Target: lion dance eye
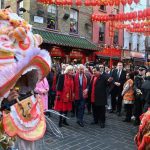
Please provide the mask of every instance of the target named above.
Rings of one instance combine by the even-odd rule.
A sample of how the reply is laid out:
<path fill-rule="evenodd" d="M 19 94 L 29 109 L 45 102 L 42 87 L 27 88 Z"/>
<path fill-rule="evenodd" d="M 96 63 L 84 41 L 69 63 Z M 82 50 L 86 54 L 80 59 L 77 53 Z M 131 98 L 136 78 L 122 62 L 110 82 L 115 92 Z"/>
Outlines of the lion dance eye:
<path fill-rule="evenodd" d="M 27 36 L 24 42 L 20 41 L 19 43 L 19 47 L 23 50 L 25 51 L 26 50 L 30 47 L 31 42 L 28 36 Z"/>

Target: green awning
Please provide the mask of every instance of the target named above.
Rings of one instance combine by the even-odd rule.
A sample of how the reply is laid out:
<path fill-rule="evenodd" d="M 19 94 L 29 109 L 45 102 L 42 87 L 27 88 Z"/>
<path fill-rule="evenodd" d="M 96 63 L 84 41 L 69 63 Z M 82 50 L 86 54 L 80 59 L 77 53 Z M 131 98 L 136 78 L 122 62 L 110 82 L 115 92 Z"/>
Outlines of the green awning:
<path fill-rule="evenodd" d="M 98 49 L 96 45 L 84 38 L 72 36 L 71 35 L 67 35 L 58 33 L 52 32 L 47 31 L 38 29 L 33 29 L 33 33 L 36 34 L 38 34 L 42 36 L 45 43 L 56 44 L 56 45 L 67 46 L 75 48 L 85 49 L 92 50 L 96 50 Z"/>

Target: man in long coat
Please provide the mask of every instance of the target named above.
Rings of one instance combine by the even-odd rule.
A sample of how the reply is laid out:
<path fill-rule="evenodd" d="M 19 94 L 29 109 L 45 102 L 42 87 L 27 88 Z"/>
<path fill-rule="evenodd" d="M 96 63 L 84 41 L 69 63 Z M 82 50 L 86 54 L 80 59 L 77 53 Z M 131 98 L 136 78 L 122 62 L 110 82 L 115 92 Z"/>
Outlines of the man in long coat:
<path fill-rule="evenodd" d="M 98 122 L 100 123 L 100 127 L 103 128 L 105 127 L 105 113 L 106 111 L 105 106 L 107 103 L 107 90 L 108 80 L 105 74 L 101 72 L 99 67 L 94 68 L 96 69 L 96 78 L 94 78 L 93 82 L 90 84 L 92 84 L 91 97 L 91 102 L 93 106 L 92 108 L 93 108 L 94 123 L 97 124 Z"/>

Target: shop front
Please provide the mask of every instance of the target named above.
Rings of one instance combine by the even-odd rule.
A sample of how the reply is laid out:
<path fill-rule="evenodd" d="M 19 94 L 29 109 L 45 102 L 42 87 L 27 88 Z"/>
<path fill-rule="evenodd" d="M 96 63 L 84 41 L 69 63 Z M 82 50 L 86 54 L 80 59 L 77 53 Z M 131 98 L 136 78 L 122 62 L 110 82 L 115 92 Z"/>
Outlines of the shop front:
<path fill-rule="evenodd" d="M 93 61 L 93 53 L 98 49 L 96 45 L 90 41 L 83 37 L 70 35 L 57 32 L 53 32 L 43 29 L 44 30 L 35 28 L 33 30 L 34 34 L 38 34 L 42 36 L 44 41 L 42 45 L 45 49 L 49 50 L 49 52 L 52 58 L 52 61 L 55 63 L 67 63 L 69 64 L 75 61 L 77 63 L 83 63 L 83 64 L 90 61 Z"/>
<path fill-rule="evenodd" d="M 69 56 L 70 58 L 70 62 L 72 62 L 76 64 L 82 64 L 80 63 L 84 64 L 86 61 L 86 57 L 83 51 L 80 51 L 76 49 L 72 49 L 72 51 L 71 51 Z"/>
<path fill-rule="evenodd" d="M 64 63 L 65 55 L 64 51 L 62 51 L 64 50 L 59 47 L 53 46 L 55 47 L 52 47 L 49 51 L 50 54 L 52 58 L 52 62 L 56 64 L 56 63 L 60 63 L 58 64 L 63 63 Z"/>
<path fill-rule="evenodd" d="M 101 51 L 95 52 L 95 59 L 97 60 L 94 60 L 98 63 L 104 63 L 102 64 L 107 65 L 111 67 L 114 66 L 116 66 L 119 60 L 120 62 L 121 58 L 121 51 L 120 49 L 112 48 L 105 48 Z"/>
<path fill-rule="evenodd" d="M 145 54 L 140 52 L 132 52 L 134 51 L 130 52 L 131 59 L 134 66 L 134 67 L 137 66 L 144 65 L 146 61 L 145 56 Z"/>

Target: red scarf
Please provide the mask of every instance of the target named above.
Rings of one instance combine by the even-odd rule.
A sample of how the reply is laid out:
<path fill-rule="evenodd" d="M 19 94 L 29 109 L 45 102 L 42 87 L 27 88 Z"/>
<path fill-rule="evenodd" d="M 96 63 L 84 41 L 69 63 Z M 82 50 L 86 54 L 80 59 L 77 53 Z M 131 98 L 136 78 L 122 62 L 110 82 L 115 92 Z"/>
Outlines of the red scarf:
<path fill-rule="evenodd" d="M 62 94 L 63 92 L 62 96 L 63 102 L 67 102 L 75 100 L 73 99 L 74 87 L 74 83 L 73 78 L 66 74 L 64 80 L 64 85 L 63 90 Z"/>
<path fill-rule="evenodd" d="M 75 100 L 79 100 L 79 73 L 77 73 L 75 77 Z M 83 74 L 82 81 L 82 90 L 84 91 L 87 87 L 87 76 L 86 78 L 85 74 Z M 87 98 L 87 95 L 85 95 L 84 98 Z"/>
<path fill-rule="evenodd" d="M 53 76 L 53 77 L 52 90 L 52 91 L 56 91 L 56 75 Z"/>
<path fill-rule="evenodd" d="M 92 81 L 92 86 L 91 99 L 91 103 L 94 103 L 95 101 L 95 87 L 97 79 L 97 77 L 95 76 L 92 77 L 93 83 Z"/>

